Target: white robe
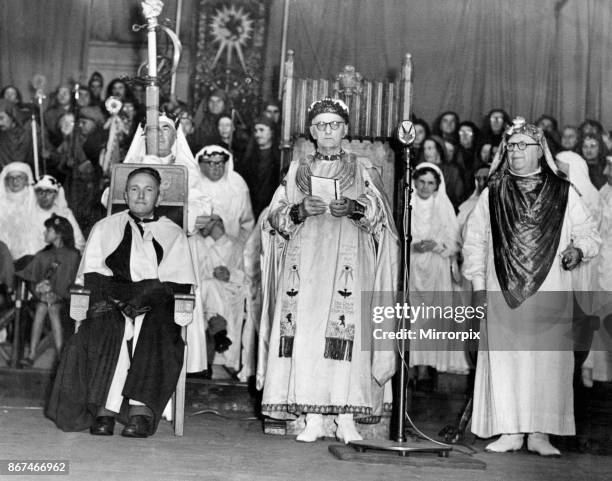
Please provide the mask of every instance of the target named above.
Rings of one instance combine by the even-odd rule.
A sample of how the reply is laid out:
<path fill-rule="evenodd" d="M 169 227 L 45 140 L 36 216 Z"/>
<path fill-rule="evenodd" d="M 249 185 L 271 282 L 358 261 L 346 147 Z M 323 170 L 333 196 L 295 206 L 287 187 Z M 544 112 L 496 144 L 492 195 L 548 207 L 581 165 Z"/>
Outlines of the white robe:
<path fill-rule="evenodd" d="M 233 159 L 230 155 L 230 159 L 226 162 L 224 174 L 218 181 L 212 181 L 200 173 L 202 185 L 204 190 L 211 199 L 212 203 L 213 212 L 221 217 L 227 234 L 239 239 L 244 244 L 247 240 L 254 227 L 255 221 L 252 210 L 248 187 L 241 175 L 234 171 L 233 163 Z"/>
<path fill-rule="evenodd" d="M 599 191 L 601 197 L 602 211 L 600 230 L 602 241 L 601 249 L 598 257 L 591 261 L 593 271 L 596 273 L 597 289 L 605 293 L 599 308 L 604 307 L 598 313 L 603 318 L 612 313 L 609 303 L 612 290 L 612 186 L 605 184 Z M 591 375 L 592 380 L 602 382 L 612 381 L 612 349 L 609 336 L 604 333 L 604 329 L 601 325 L 599 330 L 595 331 L 593 339 L 592 349 L 582 367 L 592 370 Z"/>
<path fill-rule="evenodd" d="M 451 266 L 459 248 L 459 231 L 454 209 L 446 194 L 446 189 L 442 173 L 436 165 L 422 162 L 416 169 L 428 167 L 437 171 L 440 176 L 441 184 L 436 192 L 427 199 L 422 199 L 415 193 L 412 199 L 412 209 L 411 229 L 412 238 L 410 258 L 410 300 L 412 305 L 417 306 L 423 304 L 435 307 L 454 306 L 454 286 L 451 274 Z M 465 375 L 469 370 L 461 342 L 446 340 L 433 341 L 417 337 L 410 341 L 410 366 L 424 365 L 431 366 L 441 372 L 451 372 Z M 456 332 L 465 330 L 463 324 L 452 319 L 434 318 L 426 321 L 418 320 L 410 325 L 418 334 L 423 329 L 435 329 L 440 332 Z M 414 250 L 414 244 L 424 240 L 435 240 L 437 244 L 432 251 L 420 253 Z"/>
<path fill-rule="evenodd" d="M 245 304 L 248 293 L 248 285 L 243 265 L 243 247 L 241 242 L 230 236 L 224 235 L 216 241 L 211 237 L 203 237 L 199 235 L 194 237 L 194 241 L 198 243 L 198 251 L 200 256 L 198 260 L 200 284 L 200 291 L 205 321 L 216 315 L 221 315 L 227 322 L 227 336 L 232 342 L 227 351 L 215 354 L 214 364 L 224 365 L 238 371 L 241 365 L 242 330 L 245 317 Z M 230 278 L 227 283 L 213 277 L 213 269 L 220 266 L 226 267 L 230 273 Z"/>
<path fill-rule="evenodd" d="M 75 248 L 81 252 L 82 252 L 85 246 L 85 239 L 79 226 L 71 210 L 67 205 L 62 206 L 61 203 L 55 202 L 50 209 L 46 210 L 42 209 L 39 205 L 36 205 L 34 214 L 36 221 L 36 223 L 39 227 L 39 231 L 37 234 L 37 240 L 40 246 L 41 246 L 39 250 L 44 248 L 46 245 L 44 238 L 45 229 L 44 222 L 54 214 L 66 218 L 70 223 L 73 229 L 74 235 Z"/>
<path fill-rule="evenodd" d="M 298 166 L 306 160 L 292 162 L 284 184 L 278 188 L 270 205 L 269 219 L 275 230 L 288 239 L 278 257 L 273 249 L 265 251 L 266 257 L 274 268 L 264 267 L 264 311 L 260 336 L 260 354 L 264 352 L 265 360 L 258 368 L 258 386 L 263 382 L 262 412 L 275 417 L 290 417 L 303 412 L 372 414 L 377 403 L 382 410 L 382 388 L 395 370 L 395 352 L 372 350 L 371 323 L 369 311 L 361 317 L 361 297 L 377 289 L 395 292 L 398 247 L 390 209 L 382 191 L 382 184 L 367 160 L 359 158 L 356 162 L 355 181 L 342 195 L 356 199 L 367 208 L 361 221 L 333 217 L 328 213 L 307 218 L 302 224 L 293 224 L 289 214 L 292 205 L 301 201 L 304 195 L 295 183 Z M 337 339 L 350 339 L 351 329 L 354 335 L 352 339 L 352 360 L 325 357 L 326 345 Z M 341 161 L 312 161 L 312 175 L 335 178 Z M 287 344 L 282 338 L 292 326 L 295 332 Z M 267 326 L 269 313 L 268 304 L 273 310 L 272 324 Z M 273 243 L 265 241 L 265 249 L 271 248 Z M 289 344 L 293 346 L 290 353 L 284 350 Z M 263 235 L 270 236 L 268 225 Z M 286 354 L 279 356 L 280 349 Z"/>
<path fill-rule="evenodd" d="M 0 240 L 7 245 L 12 257 L 15 261 L 26 255 L 33 255 L 43 248 L 40 244 L 38 233 L 41 227 L 37 223 L 35 214 L 37 206 L 36 196 L 32 187 L 33 181 L 31 170 L 28 165 L 20 162 L 13 162 L 4 167 L 0 173 Z M 10 192 L 5 184 L 6 175 L 12 172 L 25 174 L 28 179 L 28 184 L 23 190 L 17 193 Z"/>
<path fill-rule="evenodd" d="M 573 412 L 573 399 L 572 380 L 574 361 L 570 334 L 564 350 L 547 350 L 513 351 L 494 349 L 484 350 L 481 342 L 476 373 L 472 430 L 476 435 L 485 438 L 502 433 L 525 433 L 540 432 L 561 435 L 573 435 L 575 431 Z M 482 193 L 468 221 L 467 234 L 463 249 L 464 259 L 463 272 L 466 278 L 472 282 L 474 290 L 487 290 L 489 300 L 487 320 L 481 322 L 481 332 L 486 332 L 491 344 L 500 348 L 501 339 L 513 339 L 512 329 L 505 331 L 503 322 L 496 322 L 496 316 L 507 315 L 509 309 L 500 298 L 500 287 L 495 269 L 489 210 L 489 188 Z M 570 187 L 567 206 L 560 236 L 559 246 L 552 266 L 539 291 L 572 292 L 572 274 L 562 268 L 560 254 L 573 240 L 574 246 L 580 248 L 588 260 L 597 254 L 600 241 L 594 221 L 583 205 L 576 191 Z M 565 307 L 566 315 L 555 323 L 546 336 L 561 336 L 552 340 L 562 346 L 562 337 L 571 331 L 571 296 L 567 296 L 570 301 Z M 531 296 L 512 314 L 515 321 L 523 321 L 524 315 L 532 309 Z"/>
<path fill-rule="evenodd" d="M 180 125 L 176 132 L 176 141 L 172 148 L 172 154 L 160 159 L 153 156 L 145 156 L 146 151 L 144 131 L 139 124 L 129 150 L 123 162 L 128 163 L 140 163 L 154 165 L 158 162 L 162 164 L 175 164 L 187 167 L 188 173 L 188 182 L 187 233 L 191 236 L 197 234 L 196 223 L 197 216 L 208 215 L 212 214 L 212 201 L 203 184 L 199 167 L 192 154 Z M 193 322 L 187 328 L 187 343 L 190 347 L 187 360 L 187 372 L 200 372 L 207 369 L 207 360 L 204 315 L 201 311 L 201 302 L 199 289 L 196 289 L 196 303 Z M 196 243 L 189 242 L 192 259 L 196 262 L 198 255 Z M 104 197 L 108 198 L 108 188 L 103 195 L 103 204 L 105 204 Z M 198 276 L 198 266 L 194 264 L 194 270 Z M 199 281 L 196 277 L 196 282 L 199 286 Z"/>
<path fill-rule="evenodd" d="M 76 283 L 83 286 L 85 273 L 97 273 L 108 276 L 114 275 L 104 261 L 118 246 L 123 239 L 126 223 L 130 226 L 132 233 L 130 260 L 130 275 L 134 282 L 149 279 L 158 279 L 162 282 L 170 282 L 195 285 L 196 279 L 186 236 L 176 224 L 163 216 L 156 222 L 141 224 L 145 233 L 141 235 L 134 221 L 126 210 L 105 218 L 95 224 L 89 236 L 77 275 Z M 130 362 L 126 341 L 132 339 L 135 350 L 144 315 L 138 315 L 132 322 L 126 317 L 124 335 L 119 356 L 110 387 L 105 408 L 118 413 L 123 400 L 122 390 L 126 380 Z M 159 243 L 163 250 L 163 258 L 159 265 L 153 239 Z M 137 402 L 129 400 L 131 404 L 142 404 Z M 188 357 L 191 346 L 187 346 Z"/>

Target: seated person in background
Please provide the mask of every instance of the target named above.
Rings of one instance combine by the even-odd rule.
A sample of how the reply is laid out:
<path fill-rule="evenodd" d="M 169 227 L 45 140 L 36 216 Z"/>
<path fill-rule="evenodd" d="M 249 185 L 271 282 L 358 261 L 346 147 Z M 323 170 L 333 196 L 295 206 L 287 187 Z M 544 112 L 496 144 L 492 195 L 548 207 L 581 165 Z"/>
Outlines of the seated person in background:
<path fill-rule="evenodd" d="M 61 351 L 63 343 L 62 324 L 62 317 L 67 317 L 64 309 L 65 303 L 69 296 L 69 289 L 76 275 L 80 259 L 79 252 L 75 249 L 73 229 L 68 219 L 53 214 L 44 222 L 46 247 L 35 255 L 30 264 L 24 269 L 17 273 L 18 276 L 31 283 L 37 301 L 35 314 L 32 328 L 29 355 L 21 361 L 22 366 L 33 367 L 36 355 L 36 349 L 41 336 L 46 316 L 49 316 L 54 342 L 58 355 Z"/>
<path fill-rule="evenodd" d="M 192 153 L 193 154 L 197 153 L 194 136 L 195 128 L 193 117 L 189 110 L 180 110 L 178 114 L 179 123 L 184 134 L 187 142 Z"/>
<path fill-rule="evenodd" d="M 102 95 L 104 80 L 103 76 L 99 72 L 95 71 L 90 77 L 88 83 L 88 87 L 91 94 L 91 98 L 90 105 L 98 106 L 102 107 L 103 103 Z"/>
<path fill-rule="evenodd" d="M 82 251 L 85 245 L 85 240 L 78 224 L 71 210 L 68 206 L 65 197 L 64 190 L 60 183 L 51 175 L 44 175 L 34 186 L 37 202 L 35 210 L 36 222 L 43 226 L 46 220 L 53 215 L 57 215 L 67 219 L 72 226 L 74 247 L 79 251 Z M 41 249 L 47 243 L 46 239 L 46 231 L 41 228 Z"/>
<path fill-rule="evenodd" d="M 280 152 L 278 146 L 274 141 L 274 123 L 266 117 L 262 117 L 254 122 L 253 136 L 246 150 L 245 155 L 237 171 L 245 180 L 249 188 L 254 216 L 258 218 L 263 209 L 269 205 L 274 193 L 280 182 Z"/>
<path fill-rule="evenodd" d="M 10 292 L 12 291 L 14 283 L 14 266 L 12 257 L 8 248 L 1 240 L 0 242 L 0 316 L 4 315 L 9 306 L 10 296 Z M 0 329 L 0 342 L 4 342 L 6 339 L 6 329 Z"/>
<path fill-rule="evenodd" d="M 280 133 L 281 125 L 280 121 L 281 113 L 280 106 L 278 102 L 274 100 L 270 100 L 265 103 L 262 115 L 266 117 L 272 121 L 275 126 L 274 131 L 274 135 L 275 139 L 280 140 Z"/>
<path fill-rule="evenodd" d="M 18 109 L 12 102 L 0 98 L 0 169 L 11 162 L 17 161 L 26 163 L 31 166 L 33 165 L 33 148 L 31 131 L 23 127 L 22 118 Z"/>
<path fill-rule="evenodd" d="M 160 164 L 165 165 L 175 164 L 187 167 L 188 173 L 188 187 L 189 191 L 188 200 L 188 233 L 192 234 L 196 232 L 197 217 L 203 215 L 210 215 L 210 198 L 202 184 L 200 171 L 180 126 L 177 128 L 173 120 L 161 113 L 159 119 L 159 125 L 158 156 L 146 155 L 145 134 L 142 126 L 138 127 L 124 161 L 124 163 Z M 105 203 L 106 192 L 103 196 L 103 203 Z"/>
<path fill-rule="evenodd" d="M 38 239 L 39 226 L 35 222 L 36 197 L 32 185 L 34 181 L 29 165 L 21 162 L 10 162 L 0 173 L 0 240 L 6 244 L 14 261 L 18 261 L 21 257 L 35 255 L 42 247 Z"/>
<path fill-rule="evenodd" d="M 0 285 L 6 285 L 10 289 L 12 289 L 14 278 L 14 266 L 12 257 L 8 248 L 4 242 L 0 241 Z"/>
<path fill-rule="evenodd" d="M 253 229 L 255 221 L 253 215 L 249 194 L 249 190 L 245 181 L 238 173 L 234 171 L 233 157 L 229 151 L 217 145 L 211 145 L 204 148 L 195 155 L 202 174 L 202 182 L 206 192 L 212 199 L 214 215 L 221 219 L 225 230 L 231 236 L 238 238 L 241 243 L 245 243 Z"/>
<path fill-rule="evenodd" d="M 225 232 L 223 221 L 217 217 L 213 217 L 200 230 L 200 235 L 191 238 L 198 243 L 198 260 L 200 284 L 200 291 L 205 318 L 207 322 L 207 346 L 209 373 L 213 363 L 223 365 L 233 373 L 237 373 L 241 365 L 241 341 L 243 322 L 245 318 L 245 305 L 248 289 L 243 263 L 243 242 Z"/>
<path fill-rule="evenodd" d="M 217 121 L 219 116 L 230 108 L 228 96 L 226 92 L 220 89 L 216 89 L 209 94 L 208 98 L 201 101 L 194 115 L 195 132 L 194 132 L 196 151 L 214 142 L 217 136 Z"/>
<path fill-rule="evenodd" d="M 46 413 L 64 431 L 76 431 L 88 428 L 93 435 L 113 435 L 115 416 L 129 404 L 129 420 L 121 434 L 127 437 L 147 437 L 155 432 L 161 415 L 175 388 L 183 362 L 184 346 L 179 326 L 174 323 L 174 293 L 187 293 L 196 282 L 187 239 L 181 228 L 165 217 L 157 217 L 154 210 L 159 203 L 161 178 L 158 172 L 149 166 L 136 169 L 129 174 L 124 195 L 129 209 L 107 217 L 96 224 L 88 240 L 77 277 L 77 283 L 91 289 L 90 308 L 87 319 L 63 350 Z"/>
<path fill-rule="evenodd" d="M 214 143 L 223 147 L 232 153 L 234 158 L 234 164 L 240 164 L 243 159 L 248 141 L 248 135 L 246 135 L 244 131 L 237 131 L 230 113 L 223 113 L 218 118 L 217 123 L 218 137 Z"/>
<path fill-rule="evenodd" d="M 45 134 L 51 143 L 52 147 L 56 147 L 60 145 L 62 141 L 62 137 L 61 133 L 58 129 L 58 120 L 65 112 L 73 112 L 72 97 L 71 87 L 65 84 L 59 86 L 52 96 L 51 102 L 49 106 L 45 111 L 43 116 L 44 122 L 44 126 L 46 130 Z"/>

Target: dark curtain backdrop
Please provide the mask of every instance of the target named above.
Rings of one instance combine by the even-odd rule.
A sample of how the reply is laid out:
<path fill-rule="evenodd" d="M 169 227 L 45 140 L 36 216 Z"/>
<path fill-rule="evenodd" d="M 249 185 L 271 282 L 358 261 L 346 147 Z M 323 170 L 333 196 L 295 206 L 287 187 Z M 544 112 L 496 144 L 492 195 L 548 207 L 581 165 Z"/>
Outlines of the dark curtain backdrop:
<path fill-rule="evenodd" d="M 290 0 L 288 48 L 295 49 L 297 75 L 314 78 L 335 76 L 344 64 L 352 64 L 367 78 L 382 78 L 395 75 L 405 53 L 412 53 L 414 68 L 414 112 L 430 122 L 443 110 L 456 110 L 462 118 L 480 122 L 484 114 L 493 107 L 503 106 L 513 115 L 522 115 L 533 120 L 542 113 L 554 114 L 562 123 L 576 123 L 587 117 L 597 118 L 612 127 L 612 3 L 608 0 L 372 0 Z M 282 18 L 284 0 L 272 0 L 267 57 L 266 74 L 269 95 L 277 95 L 279 61 Z"/>
<path fill-rule="evenodd" d="M 612 0 L 289 0 L 290 6 L 288 47 L 295 50 L 298 75 L 313 77 L 334 77 L 345 64 L 353 64 L 368 79 L 395 76 L 405 53 L 411 52 L 414 65 L 414 112 L 430 121 L 442 110 L 454 109 L 464 118 L 479 121 L 490 108 L 503 106 L 513 115 L 521 114 L 531 119 L 545 112 L 557 116 L 561 123 L 576 123 L 587 117 L 597 118 L 612 128 Z M 48 77 L 49 90 L 85 70 L 88 59 L 88 37 L 95 41 L 129 43 L 143 40 L 130 32 L 132 22 L 142 23 L 138 16 L 139 0 L 1 0 L 0 5 L 0 85 L 16 84 L 27 98 L 29 81 L 34 73 L 43 73 Z M 266 46 L 264 85 L 265 96 L 274 97 L 277 93 L 282 17 L 284 0 L 269 0 L 269 25 Z M 184 0 L 181 39 L 188 45 L 195 47 L 196 0 Z M 167 0 L 163 16 L 174 19 L 177 0 Z"/>
<path fill-rule="evenodd" d="M 95 41 L 129 43 L 146 43 L 146 35 L 142 32 L 132 32 L 132 24 L 145 24 L 146 22 L 142 14 L 141 0 L 93 0 L 92 11 L 91 40 Z M 194 39 L 193 33 L 196 17 L 198 0 L 183 0 L 182 6 L 180 38 L 184 44 L 189 45 Z M 160 19 L 170 19 L 170 29 L 175 30 L 177 6 L 177 0 L 163 0 L 164 5 Z"/>
<path fill-rule="evenodd" d="M 20 89 L 26 102 L 31 98 L 30 83 L 33 75 L 37 73 L 45 75 L 47 79 L 47 93 L 72 77 L 76 79 L 87 68 L 87 47 L 88 43 L 90 0 L 55 0 L 51 1 L 29 0 L 1 0 L 0 8 L 0 85 L 14 84 Z"/>

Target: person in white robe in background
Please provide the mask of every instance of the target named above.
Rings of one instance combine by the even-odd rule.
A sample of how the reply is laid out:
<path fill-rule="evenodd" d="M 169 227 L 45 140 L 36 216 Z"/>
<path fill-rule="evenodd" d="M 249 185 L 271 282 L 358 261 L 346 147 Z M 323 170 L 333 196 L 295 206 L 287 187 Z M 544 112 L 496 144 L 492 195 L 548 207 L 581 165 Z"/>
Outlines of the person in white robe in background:
<path fill-rule="evenodd" d="M 8 248 L 14 261 L 18 261 L 22 257 L 28 255 L 34 255 L 41 249 L 39 235 L 39 231 L 45 227 L 37 224 L 36 214 L 37 202 L 33 186 L 34 181 L 30 166 L 22 162 L 11 162 L 4 167 L 0 173 L 0 241 L 4 242 Z"/>
<path fill-rule="evenodd" d="M 415 168 L 413 184 L 416 193 L 412 198 L 411 232 L 412 236 L 410 259 L 410 285 L 411 303 L 416 306 L 421 305 L 439 307 L 453 306 L 454 291 L 451 267 L 459 248 L 459 231 L 455 211 L 446 193 L 446 188 L 442 172 L 437 165 L 427 162 L 422 162 Z M 410 342 L 410 366 L 418 366 L 418 383 L 430 380 L 425 366 L 430 366 L 441 372 L 467 373 L 468 367 L 462 344 L 447 340 L 443 341 L 432 341 L 418 336 Z M 439 332 L 455 332 L 463 330 L 462 324 L 453 319 L 437 318 L 416 319 L 411 328 L 417 330 L 435 329 Z"/>
<path fill-rule="evenodd" d="M 67 204 L 63 187 L 53 176 L 46 174 L 34 185 L 34 189 L 37 199 L 36 210 L 35 208 L 36 218 L 35 222 L 41 226 L 39 239 L 41 245 L 40 250 L 46 246 L 44 231 L 45 233 L 44 222 L 54 214 L 66 218 L 70 223 L 73 229 L 74 235 L 74 247 L 82 253 L 85 243 L 85 239 L 76 219 L 72 211 Z"/>
<path fill-rule="evenodd" d="M 560 451 L 550 444 L 549 435 L 573 435 L 575 431 L 573 410 L 572 375 L 574 366 L 572 337 L 572 271 L 582 260 L 597 256 L 600 241 L 595 222 L 566 177 L 555 164 L 542 131 L 518 117 L 505 133 L 491 168 L 489 181 L 469 219 L 463 250 L 463 274 L 474 286 L 474 305 L 487 308 L 486 318 L 481 321 L 481 338 L 476 373 L 472 430 L 477 436 L 485 438 L 500 434 L 500 438 L 486 447 L 488 451 L 503 452 L 521 450 L 527 433 L 527 449 L 544 456 L 560 456 Z"/>
<path fill-rule="evenodd" d="M 593 264 L 592 268 L 596 275 L 597 288 L 603 297 L 597 305 L 599 318 L 606 319 L 612 312 L 612 304 L 609 299 L 612 291 L 612 156 L 607 156 L 606 161 L 606 166 L 603 172 L 608 181 L 599 190 L 601 205 L 601 216 L 600 233 L 602 240 L 600 254 Z M 611 325 L 601 324 L 598 330 L 594 333 L 593 346 L 583 366 L 582 379 L 587 387 L 592 387 L 593 381 L 606 382 L 612 381 L 612 347 L 610 343 Z"/>
<path fill-rule="evenodd" d="M 211 318 L 221 317 L 225 322 L 226 337 L 232 342 L 225 351 L 215 353 L 213 361 L 210 350 L 211 343 L 209 339 L 209 364 L 224 365 L 234 374 L 241 370 L 242 330 L 245 318 L 245 305 L 248 293 L 248 281 L 244 272 L 243 259 L 243 244 L 236 238 L 226 233 L 223 222 L 218 218 L 212 218 L 200 231 L 200 235 L 192 237 L 191 242 L 198 243 L 198 252 L 200 256 L 198 260 L 200 284 L 200 291 L 205 319 L 208 324 Z M 208 329 L 209 337 L 213 337 L 219 333 L 222 328 L 208 325 Z"/>
<path fill-rule="evenodd" d="M 195 157 L 200 169 L 203 188 L 212 201 L 214 214 L 222 219 L 225 231 L 228 235 L 236 238 L 244 245 L 253 229 L 255 221 L 253 215 L 248 187 L 244 179 L 234 170 L 233 155 L 226 149 L 217 145 L 208 145 L 199 151 Z"/>

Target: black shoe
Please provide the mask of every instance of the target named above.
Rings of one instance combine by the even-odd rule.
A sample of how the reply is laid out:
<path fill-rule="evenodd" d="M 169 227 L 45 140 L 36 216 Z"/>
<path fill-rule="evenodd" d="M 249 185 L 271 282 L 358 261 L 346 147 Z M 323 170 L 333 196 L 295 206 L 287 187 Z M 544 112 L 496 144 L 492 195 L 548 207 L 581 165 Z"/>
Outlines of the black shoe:
<path fill-rule="evenodd" d="M 109 436 L 113 435 L 114 431 L 115 419 L 111 416 L 98 416 L 90 428 L 90 432 L 92 435 Z"/>
<path fill-rule="evenodd" d="M 151 434 L 150 431 L 152 420 L 150 417 L 143 415 L 135 415 L 130 417 L 127 425 L 126 425 L 121 433 L 121 435 L 125 437 L 140 438 L 146 438 Z"/>

